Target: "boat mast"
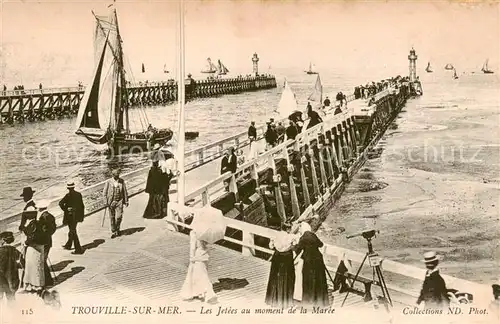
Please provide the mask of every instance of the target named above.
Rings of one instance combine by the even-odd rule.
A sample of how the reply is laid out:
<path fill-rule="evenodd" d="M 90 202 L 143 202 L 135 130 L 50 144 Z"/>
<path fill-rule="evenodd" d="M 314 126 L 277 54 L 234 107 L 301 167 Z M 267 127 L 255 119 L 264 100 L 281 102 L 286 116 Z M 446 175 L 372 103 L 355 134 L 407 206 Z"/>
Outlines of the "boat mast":
<path fill-rule="evenodd" d="M 177 162 L 179 174 L 177 181 L 177 185 L 178 193 L 177 191 L 178 202 L 181 206 L 185 206 L 185 171 L 184 158 L 185 152 L 184 148 L 185 144 L 185 133 L 184 129 L 185 115 L 184 107 L 185 101 L 185 86 L 184 71 L 185 67 L 184 44 L 184 0 L 179 0 L 179 11 L 180 15 L 179 20 L 179 41 L 180 49 L 179 56 L 178 79 L 178 126 L 179 124 L 178 135 Z"/>
<path fill-rule="evenodd" d="M 128 102 L 128 94 L 126 84 L 123 57 L 122 41 L 121 36 L 119 31 L 117 14 L 115 9 L 113 9 L 116 25 L 117 38 L 118 54 L 116 58 L 118 62 L 120 77 L 119 75 L 118 98 L 116 105 L 120 110 L 120 115 L 118 123 L 119 130 L 123 129 L 123 116 L 125 116 L 125 130 L 128 134 L 130 130 L 129 125 Z"/>

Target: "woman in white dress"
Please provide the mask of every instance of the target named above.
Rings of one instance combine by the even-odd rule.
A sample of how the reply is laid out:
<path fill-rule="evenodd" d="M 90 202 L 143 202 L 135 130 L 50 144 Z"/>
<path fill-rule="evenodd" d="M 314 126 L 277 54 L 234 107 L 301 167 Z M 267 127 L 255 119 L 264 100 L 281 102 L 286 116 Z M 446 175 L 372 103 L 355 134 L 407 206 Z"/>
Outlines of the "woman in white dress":
<path fill-rule="evenodd" d="M 207 243 L 197 239 L 195 231 L 193 229 L 190 233 L 190 262 L 185 280 L 180 293 L 183 300 L 190 300 L 194 298 L 198 298 L 210 303 L 216 302 L 217 298 L 208 274 L 207 267 L 209 257 L 207 249 Z"/>

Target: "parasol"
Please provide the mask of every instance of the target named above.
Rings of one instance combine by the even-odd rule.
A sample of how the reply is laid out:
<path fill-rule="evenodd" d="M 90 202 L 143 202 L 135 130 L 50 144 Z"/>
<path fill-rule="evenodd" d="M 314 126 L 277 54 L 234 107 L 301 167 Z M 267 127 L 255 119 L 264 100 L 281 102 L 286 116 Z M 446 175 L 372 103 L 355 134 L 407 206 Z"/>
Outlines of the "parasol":
<path fill-rule="evenodd" d="M 197 239 L 204 241 L 208 243 L 214 243 L 224 238 L 226 227 L 225 220 L 222 211 L 219 210 L 210 206 L 207 206 L 202 208 L 196 209 L 194 213 L 194 217 L 193 221 L 191 225 L 196 234 Z"/>

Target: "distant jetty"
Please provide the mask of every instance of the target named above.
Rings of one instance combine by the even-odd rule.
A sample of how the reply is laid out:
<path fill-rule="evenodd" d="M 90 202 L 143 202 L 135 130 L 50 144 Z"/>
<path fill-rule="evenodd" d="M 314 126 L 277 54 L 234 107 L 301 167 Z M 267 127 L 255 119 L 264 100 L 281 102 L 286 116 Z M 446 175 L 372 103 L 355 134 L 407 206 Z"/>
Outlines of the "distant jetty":
<path fill-rule="evenodd" d="M 29 121 L 31 122 L 68 117 L 76 114 L 86 87 L 75 87 L 0 91 L 0 123 L 9 123 Z M 189 76 L 186 81 L 186 96 L 188 100 L 197 98 L 216 97 L 222 95 L 276 88 L 276 78 L 271 75 L 254 73 L 253 75 L 241 76 L 230 78 L 223 78 L 196 80 Z M 177 101 L 177 82 L 173 80 L 168 81 L 131 84 L 127 88 L 128 98 L 130 106 L 136 106 L 141 105 L 148 106 L 165 104 Z"/>

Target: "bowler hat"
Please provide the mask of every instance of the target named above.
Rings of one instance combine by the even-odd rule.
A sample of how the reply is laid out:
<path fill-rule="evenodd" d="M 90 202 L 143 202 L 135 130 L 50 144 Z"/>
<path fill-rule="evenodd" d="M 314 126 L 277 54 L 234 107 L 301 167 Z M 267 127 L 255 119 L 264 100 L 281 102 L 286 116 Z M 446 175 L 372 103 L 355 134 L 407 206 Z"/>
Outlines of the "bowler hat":
<path fill-rule="evenodd" d="M 20 196 L 22 197 L 30 195 L 32 195 L 36 192 L 30 187 L 24 187 L 23 190 L 22 194 Z"/>
<path fill-rule="evenodd" d="M 436 253 L 437 252 L 431 251 L 424 253 L 424 260 L 422 260 L 426 263 L 431 263 L 437 261 L 439 261 L 439 259 Z"/>

